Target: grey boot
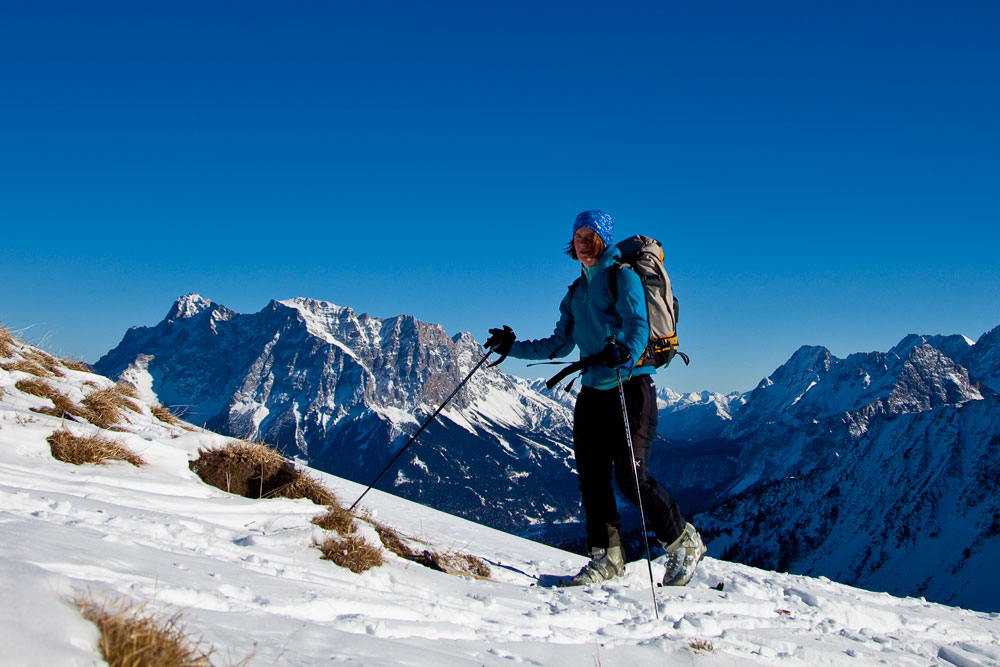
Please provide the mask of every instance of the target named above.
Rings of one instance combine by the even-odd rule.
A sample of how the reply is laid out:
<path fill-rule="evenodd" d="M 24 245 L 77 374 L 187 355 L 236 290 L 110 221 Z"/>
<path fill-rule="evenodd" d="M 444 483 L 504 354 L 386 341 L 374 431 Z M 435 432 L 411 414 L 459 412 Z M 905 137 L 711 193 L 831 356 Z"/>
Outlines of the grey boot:
<path fill-rule="evenodd" d="M 707 550 L 699 534 L 690 523 L 686 523 L 683 533 L 670 545 L 660 543 L 666 551 L 664 562 L 667 568 L 663 581 L 663 586 L 682 586 L 687 584 L 693 576 L 698 563 L 705 554 Z"/>
<path fill-rule="evenodd" d="M 569 586 L 574 586 L 605 581 L 623 575 L 625 570 L 624 553 L 622 547 L 619 545 L 605 548 L 591 550 L 591 561 L 582 568 L 580 572 L 565 584 Z"/>

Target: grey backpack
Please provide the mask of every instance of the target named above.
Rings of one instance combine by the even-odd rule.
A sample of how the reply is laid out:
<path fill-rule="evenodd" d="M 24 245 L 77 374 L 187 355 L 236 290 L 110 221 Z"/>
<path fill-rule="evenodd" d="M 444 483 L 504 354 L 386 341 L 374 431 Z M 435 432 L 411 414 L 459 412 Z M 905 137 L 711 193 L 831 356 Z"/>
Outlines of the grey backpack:
<path fill-rule="evenodd" d="M 670 281 L 663 264 L 663 252 L 661 243 L 651 237 L 636 235 L 615 244 L 621 253 L 620 266 L 627 266 L 637 273 L 642 283 L 645 296 L 650 333 L 647 348 L 636 365 L 660 367 L 668 365 L 675 354 L 679 354 L 687 365 L 690 361 L 689 356 L 677 350 L 678 342 L 676 327 L 678 316 L 678 301 L 673 295 Z M 613 296 L 617 299 L 617 280 L 612 280 L 611 288 Z"/>

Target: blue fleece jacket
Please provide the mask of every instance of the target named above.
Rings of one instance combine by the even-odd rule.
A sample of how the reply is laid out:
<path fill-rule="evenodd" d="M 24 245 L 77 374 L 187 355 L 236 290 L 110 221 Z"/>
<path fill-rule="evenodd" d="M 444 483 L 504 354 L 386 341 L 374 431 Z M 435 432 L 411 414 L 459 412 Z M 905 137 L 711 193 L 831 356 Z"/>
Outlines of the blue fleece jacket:
<path fill-rule="evenodd" d="M 546 338 L 528 341 L 514 341 L 509 355 L 521 359 L 537 360 L 564 357 L 578 346 L 581 359 L 599 353 L 606 347 L 608 338 L 613 336 L 627 348 L 633 360 L 638 360 L 647 346 L 649 332 L 644 292 L 638 275 L 631 268 L 618 269 L 619 249 L 613 246 L 605 251 L 592 271 L 584 271 L 580 280 L 568 292 L 560 304 L 560 315 L 553 334 Z M 615 369 L 599 366 L 592 366 L 584 371 L 581 382 L 586 386 L 605 389 L 617 387 L 617 375 Z M 623 380 L 631 376 L 655 373 L 655 368 L 648 366 L 622 371 Z M 618 281 L 618 297 L 616 302 L 611 291 L 611 280 Z"/>

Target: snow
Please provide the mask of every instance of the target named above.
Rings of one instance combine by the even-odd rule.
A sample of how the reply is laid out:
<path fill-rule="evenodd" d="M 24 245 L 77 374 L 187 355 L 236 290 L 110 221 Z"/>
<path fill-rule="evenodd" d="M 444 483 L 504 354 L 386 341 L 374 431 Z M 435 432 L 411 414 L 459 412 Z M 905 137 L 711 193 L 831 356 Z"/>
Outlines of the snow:
<path fill-rule="evenodd" d="M 191 293 L 181 297 L 175 302 L 172 314 L 172 319 L 184 319 L 193 317 L 210 308 L 213 306 L 212 302 L 202 297 L 196 293 Z"/>
<path fill-rule="evenodd" d="M 555 582 L 583 566 L 585 558 L 500 532 L 373 490 L 363 505 L 382 521 L 442 552 L 460 551 L 479 555 L 493 564 L 494 582 L 443 574 L 387 554 L 387 564 L 359 575 L 322 560 L 313 545 L 325 533 L 308 522 L 323 509 L 305 500 L 239 498 L 203 484 L 187 467 L 200 450 L 229 440 L 206 431 L 166 425 L 147 413 L 131 414 L 122 432 L 101 432 L 140 453 L 149 465 L 74 466 L 52 459 L 45 438 L 58 428 L 93 434 L 95 427 L 45 416 L 28 410 L 46 401 L 20 393 L 13 385 L 24 374 L 0 369 L 0 621 L 1 663 L 15 665 L 101 665 L 95 627 L 81 618 L 69 600 L 84 594 L 115 599 L 123 596 L 182 617 L 182 626 L 233 663 L 250 656 L 250 665 L 310 665 L 323 664 L 472 666 L 523 663 L 541 665 L 855 665 L 1000 664 L 1000 617 L 844 586 L 826 579 L 780 574 L 706 558 L 689 587 L 655 589 L 655 611 L 645 562 L 632 561 L 624 578 L 598 586 L 558 588 Z M 347 505 L 362 492 L 362 486 L 312 470 Z M 106 387 L 108 380 L 69 372 L 55 384 L 79 397 L 88 379 Z M 654 576 L 662 577 L 663 564 L 653 561 Z M 366 536 L 375 534 L 367 523 L 357 522 Z M 693 648 L 699 642 L 710 643 L 710 651 Z"/>
<path fill-rule="evenodd" d="M 817 381 L 811 381 L 805 390 L 799 395 L 794 398 L 791 403 L 790 406 L 797 404 L 807 392 L 817 385 Z"/>
<path fill-rule="evenodd" d="M 331 335 L 331 322 L 333 322 L 349 309 L 331 303 L 299 298 L 277 301 L 283 305 L 295 309 L 300 313 L 310 334 L 338 348 L 357 362 L 371 375 L 371 372 L 361 361 L 355 352 L 347 345 Z"/>
<path fill-rule="evenodd" d="M 410 424 L 419 425 L 420 422 L 409 412 L 405 410 L 388 406 L 377 406 L 370 409 L 381 415 L 391 423 L 398 427 L 405 424 Z"/>

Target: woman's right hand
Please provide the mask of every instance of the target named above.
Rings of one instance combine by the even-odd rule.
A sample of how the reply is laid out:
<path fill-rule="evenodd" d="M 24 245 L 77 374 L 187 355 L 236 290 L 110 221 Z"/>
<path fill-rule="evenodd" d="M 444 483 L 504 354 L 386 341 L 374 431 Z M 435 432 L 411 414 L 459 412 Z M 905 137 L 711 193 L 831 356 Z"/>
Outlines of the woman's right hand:
<path fill-rule="evenodd" d="M 501 328 L 495 328 L 489 329 L 490 336 L 483 346 L 502 356 L 500 360 L 508 354 L 514 341 L 516 340 L 516 336 L 509 326 L 505 325 Z"/>

